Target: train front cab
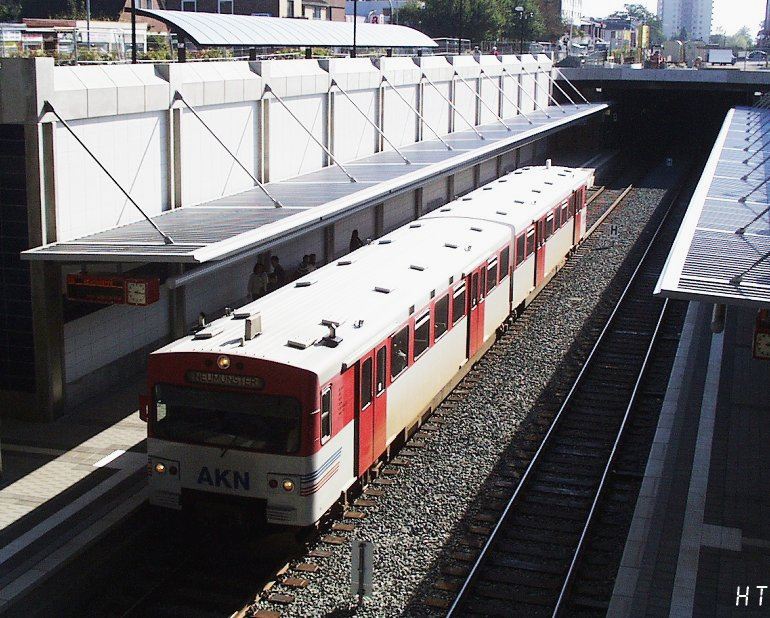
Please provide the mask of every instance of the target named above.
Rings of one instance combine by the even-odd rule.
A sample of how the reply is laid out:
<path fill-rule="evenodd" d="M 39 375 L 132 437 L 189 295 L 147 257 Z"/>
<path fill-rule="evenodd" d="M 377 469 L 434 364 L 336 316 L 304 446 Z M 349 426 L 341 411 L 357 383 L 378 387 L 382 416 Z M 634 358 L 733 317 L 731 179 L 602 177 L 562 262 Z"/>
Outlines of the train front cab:
<path fill-rule="evenodd" d="M 148 467 L 151 504 L 172 509 L 196 508 L 203 503 L 215 508 L 227 505 L 253 514 L 255 519 L 266 518 L 267 522 L 296 526 L 306 526 L 314 524 L 339 496 L 342 482 L 352 468 L 351 436 L 342 419 L 343 407 L 337 406 L 340 416 L 332 419 L 331 389 L 327 394 L 320 390 L 317 376 L 309 371 L 263 360 L 229 354 L 180 352 L 151 354 L 148 371 L 150 396 L 143 401 L 142 417 L 148 422 Z"/>

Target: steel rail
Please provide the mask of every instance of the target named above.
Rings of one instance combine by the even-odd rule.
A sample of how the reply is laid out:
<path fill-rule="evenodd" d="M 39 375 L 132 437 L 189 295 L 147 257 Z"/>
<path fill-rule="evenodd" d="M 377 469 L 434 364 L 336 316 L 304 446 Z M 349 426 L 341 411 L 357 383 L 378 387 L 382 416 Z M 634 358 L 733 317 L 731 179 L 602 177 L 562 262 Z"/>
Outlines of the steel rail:
<path fill-rule="evenodd" d="M 613 202 L 597 220 L 586 232 L 586 237 L 589 237 L 604 221 L 625 198 L 632 189 L 634 188 L 633 185 L 629 185 Z M 605 191 L 603 190 L 594 197 L 596 197 Z"/>
<path fill-rule="evenodd" d="M 533 472 L 539 465 L 541 456 L 560 423 L 563 415 L 584 378 L 608 332 L 639 273 L 659 235 L 678 196 L 678 192 L 669 204 L 667 209 L 629 279 L 605 324 L 565 398 L 541 443 L 521 477 L 518 486 L 509 500 L 483 547 L 480 552 L 448 611 L 447 618 L 460 615 L 455 613 L 463 602 L 468 591 L 478 575 L 482 564 L 486 558 L 513 506 L 517 501 Z"/>
<path fill-rule="evenodd" d="M 265 85 L 264 89 L 266 93 L 270 93 L 281 105 L 286 111 L 300 126 L 309 136 L 326 154 L 332 161 L 348 178 L 352 182 L 358 182 L 336 158 L 324 144 L 313 134 L 312 130 L 308 129 L 296 115 L 288 106 L 279 95 L 276 94 L 269 85 Z"/>
<path fill-rule="evenodd" d="M 47 113 L 52 113 L 78 143 L 101 169 L 127 199 L 141 214 L 148 223 L 160 234 L 163 239 L 164 244 L 169 245 L 175 244 L 173 240 L 168 234 L 164 233 L 152 219 L 139 205 L 127 191 L 76 133 L 72 128 L 58 113 L 50 101 L 45 101 L 41 111 L 41 116 Z"/>
<path fill-rule="evenodd" d="M 587 206 L 589 205 L 605 192 L 607 186 L 600 186 L 595 188 L 595 192 L 587 198 L 586 205 Z"/>
<path fill-rule="evenodd" d="M 585 540 L 593 522 L 599 501 L 603 494 L 609 476 L 616 457 L 619 443 L 624 436 L 627 424 L 636 403 L 641 383 L 647 372 L 653 349 L 657 343 L 664 317 L 668 307 L 669 299 L 665 299 L 662 306 L 653 332 L 627 406 L 598 486 L 582 531 L 553 612 L 552 618 L 559 616 L 562 610 L 562 605 L 565 601 L 571 589 L 578 562 L 582 554 L 585 544 Z"/>
<path fill-rule="evenodd" d="M 276 208 L 280 208 L 284 206 L 278 199 L 274 197 L 266 187 L 238 158 L 208 125 L 198 113 L 184 98 L 181 92 L 177 91 L 174 96 L 174 101 L 179 100 L 186 106 L 214 138 L 252 180 L 255 184 L 273 203 Z"/>

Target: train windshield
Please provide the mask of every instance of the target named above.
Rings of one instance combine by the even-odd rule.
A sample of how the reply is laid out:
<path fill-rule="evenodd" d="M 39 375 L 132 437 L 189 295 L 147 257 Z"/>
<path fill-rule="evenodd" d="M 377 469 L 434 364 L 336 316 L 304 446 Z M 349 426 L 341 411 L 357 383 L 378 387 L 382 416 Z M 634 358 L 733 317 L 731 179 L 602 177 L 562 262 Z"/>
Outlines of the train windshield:
<path fill-rule="evenodd" d="M 176 441 L 191 442 L 224 448 L 241 448 L 273 454 L 292 454 L 300 449 L 300 403 L 292 397 L 226 392 L 207 391 L 164 384 L 155 386 L 155 400 L 157 416 L 153 424 L 154 437 Z"/>

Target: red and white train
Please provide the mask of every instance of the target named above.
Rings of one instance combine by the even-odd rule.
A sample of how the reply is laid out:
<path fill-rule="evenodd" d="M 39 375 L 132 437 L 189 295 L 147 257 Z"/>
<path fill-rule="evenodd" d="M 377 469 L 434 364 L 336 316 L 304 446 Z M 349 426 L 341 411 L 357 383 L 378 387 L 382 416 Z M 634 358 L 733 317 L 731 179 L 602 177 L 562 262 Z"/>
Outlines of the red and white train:
<path fill-rule="evenodd" d="M 441 401 L 473 361 L 494 341 L 498 327 L 530 301 L 586 232 L 586 189 L 593 184 L 593 170 L 547 166 L 522 168 L 476 190 L 254 302 L 149 355 L 148 396 L 142 407 L 148 428 L 151 504 L 178 509 L 199 499 L 237 497 L 263 511 L 269 523 L 308 527 L 318 521 L 354 483 L 416 427 L 420 419 Z"/>

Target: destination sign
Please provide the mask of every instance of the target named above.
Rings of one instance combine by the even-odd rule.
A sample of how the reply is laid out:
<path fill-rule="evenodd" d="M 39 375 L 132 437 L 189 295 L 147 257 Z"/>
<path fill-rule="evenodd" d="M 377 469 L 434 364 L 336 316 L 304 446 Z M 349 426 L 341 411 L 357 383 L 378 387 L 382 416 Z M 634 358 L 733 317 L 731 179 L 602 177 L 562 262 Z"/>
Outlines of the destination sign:
<path fill-rule="evenodd" d="M 242 388 L 260 389 L 264 387 L 264 381 L 261 377 L 217 373 L 191 370 L 186 373 L 185 377 L 187 381 L 191 383 L 220 386 Z"/>

